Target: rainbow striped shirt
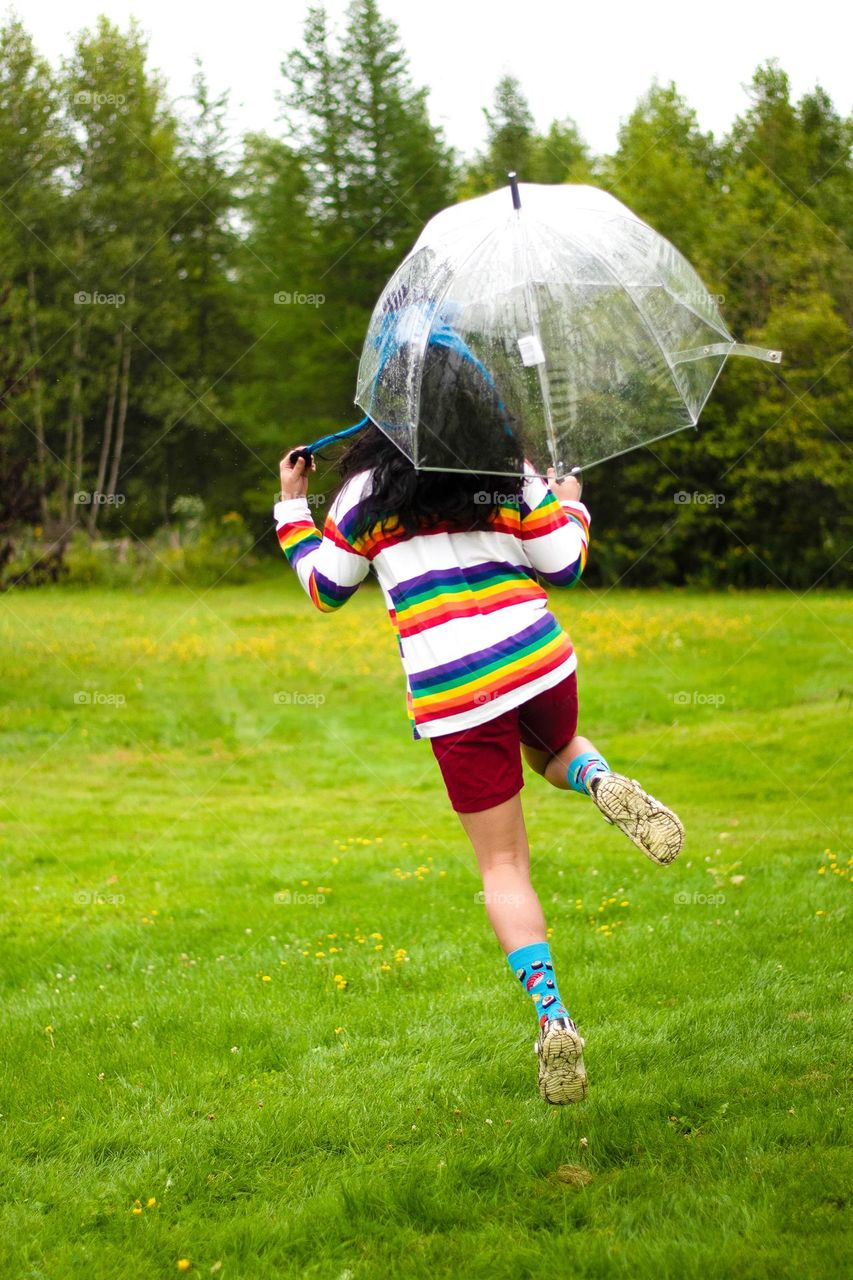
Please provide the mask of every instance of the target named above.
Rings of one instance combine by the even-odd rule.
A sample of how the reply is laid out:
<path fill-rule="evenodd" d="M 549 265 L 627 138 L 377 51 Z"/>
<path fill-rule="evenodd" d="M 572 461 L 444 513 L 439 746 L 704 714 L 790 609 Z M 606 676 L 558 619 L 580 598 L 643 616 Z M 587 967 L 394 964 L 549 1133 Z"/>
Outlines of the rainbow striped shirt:
<path fill-rule="evenodd" d="M 519 500 L 507 499 L 492 516 L 490 530 L 463 531 L 442 523 L 406 539 L 390 518 L 363 532 L 358 529 L 360 505 L 370 486 L 370 470 L 352 477 L 337 495 L 321 532 L 316 527 L 306 498 L 277 502 L 274 512 L 279 543 L 316 608 L 330 612 L 345 604 L 373 567 L 395 630 L 407 683 L 407 706 L 415 738 L 439 736 L 487 721 L 560 682 L 575 669 L 576 659 L 570 639 L 547 606 L 547 594 L 540 582 L 567 587 L 578 581 L 587 560 L 589 514 L 583 503 L 560 502 L 540 477 L 526 475 Z"/>

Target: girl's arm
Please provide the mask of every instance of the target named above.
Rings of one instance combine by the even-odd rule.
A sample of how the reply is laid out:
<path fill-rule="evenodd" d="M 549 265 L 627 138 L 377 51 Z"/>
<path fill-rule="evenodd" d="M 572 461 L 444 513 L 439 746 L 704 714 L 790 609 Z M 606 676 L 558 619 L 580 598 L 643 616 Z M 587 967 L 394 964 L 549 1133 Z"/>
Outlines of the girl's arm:
<path fill-rule="evenodd" d="M 524 481 L 520 506 L 522 539 L 527 556 L 540 578 L 552 585 L 572 586 L 579 580 L 586 564 L 588 551 L 590 515 L 585 505 L 578 500 L 559 498 L 541 478 L 531 473 Z"/>
<path fill-rule="evenodd" d="M 342 489 L 329 511 L 321 534 L 314 523 L 307 495 L 307 477 L 303 458 L 293 466 L 289 463 L 289 452 L 281 462 L 282 498 L 273 509 L 279 543 L 310 599 L 320 611 L 331 612 L 342 606 L 354 593 L 369 571 L 369 561 L 350 544 L 341 527 L 363 491 L 365 476 L 356 476 Z"/>

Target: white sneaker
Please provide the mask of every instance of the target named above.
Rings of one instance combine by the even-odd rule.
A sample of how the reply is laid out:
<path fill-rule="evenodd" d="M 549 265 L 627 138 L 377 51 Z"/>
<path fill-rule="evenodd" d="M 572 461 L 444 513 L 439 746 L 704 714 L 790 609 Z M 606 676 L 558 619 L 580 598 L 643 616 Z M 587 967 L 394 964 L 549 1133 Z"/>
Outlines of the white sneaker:
<path fill-rule="evenodd" d="M 582 1055 L 585 1042 L 580 1036 L 574 1023 L 569 1017 L 557 1017 L 542 1024 L 534 1048 L 539 1058 L 539 1072 L 538 1083 L 540 1095 L 551 1104 L 560 1105 L 581 1101 L 588 1093 L 588 1082 Z"/>
<path fill-rule="evenodd" d="M 593 780 L 591 794 L 593 801 L 608 821 L 615 825 L 640 849 L 651 859 L 660 865 L 667 865 L 675 859 L 681 850 L 684 840 L 684 828 L 676 814 L 644 791 L 638 782 L 616 773 L 606 773 Z"/>

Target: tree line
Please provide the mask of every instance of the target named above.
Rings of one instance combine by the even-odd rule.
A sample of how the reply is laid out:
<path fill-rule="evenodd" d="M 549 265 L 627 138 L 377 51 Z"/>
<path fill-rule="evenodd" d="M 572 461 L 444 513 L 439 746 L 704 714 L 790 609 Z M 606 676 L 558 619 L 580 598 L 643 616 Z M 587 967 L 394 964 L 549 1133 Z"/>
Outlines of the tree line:
<path fill-rule="evenodd" d="M 214 516 L 237 512 L 264 547 L 282 448 L 351 423 L 358 355 L 375 299 L 429 217 L 449 203 L 505 185 L 509 168 L 530 182 L 583 182 L 606 188 L 667 237 L 695 266 L 738 340 L 784 350 L 781 368 L 731 360 L 706 406 L 698 433 L 685 432 L 592 470 L 586 482 L 596 548 L 591 581 L 807 588 L 845 582 L 850 482 L 851 220 L 851 126 L 819 85 L 793 103 L 787 74 L 772 60 L 755 69 L 747 108 L 720 140 L 705 132 L 675 84 L 653 84 L 621 126 L 613 154 L 595 155 L 568 116 L 537 131 L 521 83 L 505 75 L 485 113 L 485 145 L 473 158 L 456 155 L 430 117 L 426 91 L 413 84 L 399 33 L 373 0 L 354 0 L 339 34 L 322 8 L 309 9 L 301 45 L 282 60 L 275 129 L 230 136 L 227 93 L 213 92 L 199 64 L 188 100 L 176 104 L 148 62 L 145 38 L 135 21 L 124 32 L 102 16 L 53 68 L 39 53 L 23 22 L 13 14 L 0 29 L 0 576 L 5 585 L 54 577 L 80 541 L 144 538 L 172 523 L 188 497 Z M 319 483 L 331 486 L 334 467 L 323 466 Z"/>

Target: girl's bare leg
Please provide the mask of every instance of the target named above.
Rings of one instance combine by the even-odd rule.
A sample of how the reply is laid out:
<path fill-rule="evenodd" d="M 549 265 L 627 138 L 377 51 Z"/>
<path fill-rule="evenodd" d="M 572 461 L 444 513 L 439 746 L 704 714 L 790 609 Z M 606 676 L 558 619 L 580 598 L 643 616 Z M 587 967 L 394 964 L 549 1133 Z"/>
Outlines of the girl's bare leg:
<path fill-rule="evenodd" d="M 523 816 L 520 792 L 511 799 L 495 807 L 475 813 L 459 813 L 459 818 L 473 846 L 482 878 L 486 910 L 500 945 L 506 953 L 546 938 L 546 925 L 541 905 L 530 880 L 529 848 Z"/>
<path fill-rule="evenodd" d="M 507 955 L 537 943 L 543 962 L 550 958 L 543 912 L 529 876 L 529 850 L 519 794 L 502 804 L 477 813 L 460 813 L 459 817 L 475 851 L 483 882 L 486 909 L 499 943 Z M 551 963 L 554 1008 L 560 1011 L 550 1020 L 542 1013 L 536 1045 L 539 1056 L 538 1081 L 540 1095 L 553 1105 L 579 1102 L 587 1093 L 587 1078 L 582 1056 L 584 1043 L 560 999 Z M 525 966 L 515 973 L 520 980 L 533 971 Z"/>
<path fill-rule="evenodd" d="M 603 774 L 595 793 L 594 802 L 608 820 L 619 829 L 654 862 L 664 866 L 673 861 L 683 847 L 684 829 L 679 817 L 670 809 L 646 793 L 638 783 L 613 773 Z M 576 735 L 560 752 L 553 754 L 522 744 L 523 755 L 530 767 L 558 789 L 571 790 L 567 775 L 571 763 L 579 756 L 588 753 L 598 754 L 594 744 L 584 737 Z"/>
<path fill-rule="evenodd" d="M 559 789 L 570 790 L 567 774 L 571 762 L 580 755 L 597 751 L 593 743 L 582 736 L 575 736 L 561 751 L 554 755 L 542 750 L 522 744 L 523 755 L 530 767 Z"/>

